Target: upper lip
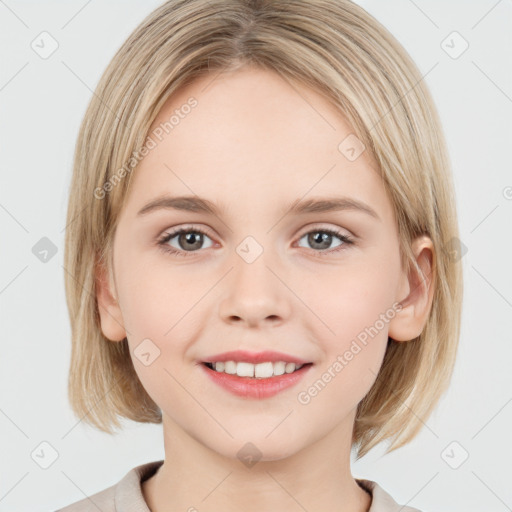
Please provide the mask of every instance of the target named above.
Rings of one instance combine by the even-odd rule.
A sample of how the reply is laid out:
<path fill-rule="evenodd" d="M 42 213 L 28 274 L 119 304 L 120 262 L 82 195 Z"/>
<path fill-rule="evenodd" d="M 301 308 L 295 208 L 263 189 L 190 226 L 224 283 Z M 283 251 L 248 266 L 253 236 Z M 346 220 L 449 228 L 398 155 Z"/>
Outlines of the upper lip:
<path fill-rule="evenodd" d="M 292 362 L 301 365 L 310 363 L 309 361 L 287 354 L 281 352 L 271 351 L 265 351 L 254 353 L 241 350 L 236 350 L 213 355 L 204 360 L 204 362 L 223 362 L 228 361 L 243 362 L 247 362 L 255 364 L 266 362 L 275 362 L 279 361 L 288 362 Z"/>

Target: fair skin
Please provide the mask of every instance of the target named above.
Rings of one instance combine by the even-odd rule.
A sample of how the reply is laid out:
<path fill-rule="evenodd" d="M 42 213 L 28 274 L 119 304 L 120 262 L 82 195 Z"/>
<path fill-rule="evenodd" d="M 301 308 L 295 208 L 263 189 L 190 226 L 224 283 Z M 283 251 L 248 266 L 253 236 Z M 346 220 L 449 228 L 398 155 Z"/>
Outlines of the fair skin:
<path fill-rule="evenodd" d="M 193 96 L 199 104 L 140 162 L 120 216 L 113 244 L 113 280 L 98 275 L 98 299 L 103 334 L 114 343 L 127 337 L 136 371 L 146 391 L 162 410 L 166 461 L 157 473 L 143 484 L 143 493 L 151 512 L 187 511 L 191 506 L 203 511 L 233 511 L 289 510 L 361 512 L 369 510 L 371 497 L 357 484 L 350 470 L 351 437 L 357 405 L 370 390 L 381 366 L 389 336 L 402 343 L 420 335 L 432 304 L 431 268 L 434 251 L 429 237 L 415 239 L 412 249 L 427 279 L 405 274 L 400 265 L 398 231 L 391 203 L 368 150 L 351 162 L 337 147 L 353 130 L 326 100 L 310 89 L 290 85 L 271 72 L 248 68 L 231 73 L 202 77 L 178 92 L 165 104 L 151 128 L 157 127 Z M 299 385 L 268 399 L 243 399 L 213 384 L 198 364 L 208 355 L 238 349 L 256 352 L 275 349 L 314 363 Z M 297 395 L 314 384 L 365 327 L 371 326 L 398 301 L 404 306 L 307 405 L 298 402 Z M 286 214 L 285 208 L 295 200 L 344 196 L 367 203 L 379 218 L 354 210 Z M 145 204 L 162 195 L 203 197 L 225 208 L 215 214 L 161 208 L 143 215 L 136 214 Z M 177 235 L 166 243 L 186 256 L 165 253 L 155 243 L 167 233 L 180 228 L 207 230 L 202 243 Z M 146 367 L 132 352 L 147 337 L 160 349 L 160 356 Z M 249 264 L 235 250 L 248 235 L 263 248 L 263 254 Z M 236 453 L 249 441 L 263 454 L 251 468 L 241 462 Z M 322 229 L 335 229 L 355 241 L 346 245 L 336 236 L 320 245 Z"/>

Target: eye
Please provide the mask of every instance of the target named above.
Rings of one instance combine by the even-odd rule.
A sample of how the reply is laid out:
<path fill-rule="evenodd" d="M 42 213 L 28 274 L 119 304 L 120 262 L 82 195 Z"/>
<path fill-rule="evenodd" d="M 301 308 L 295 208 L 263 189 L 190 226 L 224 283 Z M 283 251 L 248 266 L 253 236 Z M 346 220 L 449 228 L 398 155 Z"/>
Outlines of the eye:
<path fill-rule="evenodd" d="M 205 231 L 197 228 L 182 228 L 166 234 L 158 241 L 158 246 L 166 252 L 182 256 L 187 256 L 186 252 L 197 252 L 197 250 L 203 248 L 204 236 L 211 240 Z M 173 239 L 176 238 L 175 244 L 176 242 L 179 247 L 174 247 L 168 243 Z"/>
<path fill-rule="evenodd" d="M 157 243 L 160 248 L 167 253 L 179 256 L 188 256 L 188 253 L 198 252 L 199 249 L 212 247 L 214 243 L 210 243 L 207 247 L 203 247 L 205 237 L 211 241 L 211 239 L 205 231 L 199 228 L 184 227 L 165 234 L 159 239 Z M 345 249 L 345 246 L 354 244 L 353 239 L 339 231 L 334 229 L 321 228 L 309 231 L 300 238 L 299 242 L 304 239 L 309 243 L 314 251 L 315 256 L 325 256 Z M 330 250 L 329 249 L 333 241 L 333 237 L 339 239 L 340 243 Z M 173 239 L 177 239 L 174 242 L 177 246 L 170 244 Z"/>
<path fill-rule="evenodd" d="M 352 238 L 337 230 L 331 229 L 317 229 L 310 231 L 301 237 L 299 241 L 305 239 L 311 245 L 313 249 L 319 249 L 315 251 L 317 256 L 322 256 L 336 252 L 344 249 L 346 245 L 352 245 L 354 242 Z M 332 250 L 328 250 L 332 243 L 333 237 L 338 238 L 341 242 Z"/>

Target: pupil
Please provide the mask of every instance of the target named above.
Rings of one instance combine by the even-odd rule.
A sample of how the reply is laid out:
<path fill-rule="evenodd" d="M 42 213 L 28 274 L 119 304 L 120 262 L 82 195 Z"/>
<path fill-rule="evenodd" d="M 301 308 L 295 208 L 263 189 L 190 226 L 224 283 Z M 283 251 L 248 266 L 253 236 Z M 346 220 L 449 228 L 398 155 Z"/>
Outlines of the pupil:
<path fill-rule="evenodd" d="M 180 240 L 180 244 L 185 250 L 187 244 L 191 244 L 192 245 L 192 249 L 199 248 L 201 247 L 202 241 L 202 234 L 200 233 L 194 233 L 188 232 L 190 233 L 185 233 L 181 235 Z M 186 244 L 182 244 L 183 240 Z M 195 243 L 194 245 L 194 241 L 195 239 Z"/>
<path fill-rule="evenodd" d="M 319 244 L 321 246 L 316 248 L 325 249 L 330 247 L 332 235 L 328 233 L 322 232 L 318 232 L 314 234 L 310 234 L 309 237 L 310 238 L 309 242 L 314 248 L 315 244 Z"/>

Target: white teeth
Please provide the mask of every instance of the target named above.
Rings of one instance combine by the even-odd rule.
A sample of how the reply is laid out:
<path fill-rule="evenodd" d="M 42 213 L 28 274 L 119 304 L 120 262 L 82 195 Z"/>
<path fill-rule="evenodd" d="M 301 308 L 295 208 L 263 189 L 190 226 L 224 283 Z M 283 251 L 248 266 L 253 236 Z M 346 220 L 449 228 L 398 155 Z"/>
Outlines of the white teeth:
<path fill-rule="evenodd" d="M 224 367 L 224 372 L 230 374 L 236 374 L 236 369 L 237 363 L 233 361 L 227 361 L 224 363 L 225 369 Z"/>
<path fill-rule="evenodd" d="M 262 379 L 282 375 L 285 373 L 291 373 L 301 368 L 304 365 L 297 365 L 291 362 L 286 363 L 282 361 L 274 362 L 266 362 L 255 364 L 244 362 L 227 361 L 221 362 L 211 363 L 215 371 L 234 375 L 235 374 L 241 377 L 249 377 Z"/>
<path fill-rule="evenodd" d="M 236 368 L 236 374 L 241 377 L 254 377 L 254 368 L 256 366 L 250 363 L 242 362 L 238 362 Z"/>
<path fill-rule="evenodd" d="M 285 368 L 285 372 L 288 373 L 292 373 L 295 369 L 295 364 L 293 363 L 287 363 Z"/>
<path fill-rule="evenodd" d="M 274 375 L 281 375 L 285 373 L 285 369 L 286 363 L 281 361 L 273 363 L 273 369 Z"/>
<path fill-rule="evenodd" d="M 267 378 L 273 376 L 274 372 L 273 364 L 270 362 L 263 362 L 265 363 L 261 363 L 254 365 L 255 378 Z"/>

